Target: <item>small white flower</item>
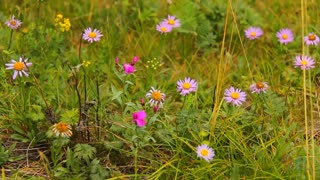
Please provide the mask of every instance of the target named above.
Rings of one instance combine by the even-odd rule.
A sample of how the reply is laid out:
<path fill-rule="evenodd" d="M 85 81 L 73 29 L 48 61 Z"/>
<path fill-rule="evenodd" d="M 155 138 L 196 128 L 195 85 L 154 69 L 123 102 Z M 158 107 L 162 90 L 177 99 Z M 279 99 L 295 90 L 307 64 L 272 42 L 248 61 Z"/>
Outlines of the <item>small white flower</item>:
<path fill-rule="evenodd" d="M 160 106 L 160 108 L 163 104 L 165 98 L 165 94 L 163 92 L 162 94 L 160 90 L 157 90 L 153 87 L 151 87 L 151 89 L 146 95 L 147 98 L 151 98 L 150 99 L 148 103 L 150 103 L 151 106 Z"/>

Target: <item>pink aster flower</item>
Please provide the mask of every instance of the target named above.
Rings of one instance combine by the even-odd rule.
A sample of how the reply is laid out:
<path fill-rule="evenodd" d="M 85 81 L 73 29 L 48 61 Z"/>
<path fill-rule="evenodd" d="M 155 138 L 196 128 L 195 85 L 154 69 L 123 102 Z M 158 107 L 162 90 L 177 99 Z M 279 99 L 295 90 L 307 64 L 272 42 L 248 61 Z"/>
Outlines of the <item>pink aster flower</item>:
<path fill-rule="evenodd" d="M 126 63 L 122 65 L 124 66 L 123 67 L 126 74 L 132 74 L 134 71 L 135 70 L 133 65 Z"/>
<path fill-rule="evenodd" d="M 200 144 L 197 148 L 197 157 L 198 157 L 202 158 L 208 162 L 212 160 L 215 155 L 214 150 L 207 145 L 205 144 L 201 145 Z"/>
<path fill-rule="evenodd" d="M 147 98 L 151 98 L 150 99 L 148 103 L 152 106 L 157 106 L 161 107 L 162 106 L 165 99 L 165 94 L 163 93 L 159 90 L 157 90 L 153 87 L 151 87 L 151 89 L 146 95 Z"/>
<path fill-rule="evenodd" d="M 20 20 L 16 19 L 15 18 L 13 14 L 11 18 L 11 19 L 5 22 L 5 23 L 9 28 L 13 29 L 17 29 L 22 23 Z"/>
<path fill-rule="evenodd" d="M 180 21 L 178 18 L 177 20 L 175 16 L 172 16 L 168 15 L 168 18 L 163 21 L 170 26 L 172 26 L 172 28 L 176 28 L 181 26 Z"/>
<path fill-rule="evenodd" d="M 187 77 L 183 80 L 178 80 L 177 83 L 177 91 L 181 93 L 180 94 L 184 96 L 192 92 L 195 92 L 197 88 L 197 82 L 195 80 L 191 79 L 188 77 Z"/>
<path fill-rule="evenodd" d="M 156 30 L 162 33 L 167 33 L 171 31 L 172 31 L 172 26 L 169 25 L 165 22 L 161 22 L 156 26 Z"/>
<path fill-rule="evenodd" d="M 294 39 L 293 33 L 292 33 L 291 29 L 285 28 L 286 29 L 281 29 L 280 31 L 276 33 L 276 37 L 278 38 L 279 42 L 284 44 L 286 45 L 288 43 L 293 41 Z"/>
<path fill-rule="evenodd" d="M 241 105 L 242 103 L 246 101 L 246 93 L 241 91 L 240 89 L 235 89 L 234 87 L 230 87 L 230 88 L 225 90 L 224 96 L 224 100 L 228 103 L 230 103 L 237 106 Z"/>
<path fill-rule="evenodd" d="M 93 31 L 90 27 L 84 30 L 86 31 L 83 33 L 83 37 L 81 37 L 85 40 L 86 40 L 91 43 L 94 41 L 100 41 L 101 37 L 103 36 L 101 32 L 99 30 L 95 29 Z"/>
<path fill-rule="evenodd" d="M 146 122 L 145 118 L 146 118 L 147 115 L 145 111 L 144 110 L 140 110 L 142 111 L 134 112 L 132 115 L 134 121 L 137 125 L 137 126 L 141 127 L 145 126 Z"/>
<path fill-rule="evenodd" d="M 253 83 L 250 87 L 251 92 L 254 93 L 258 93 L 258 94 L 262 92 L 264 93 L 266 92 L 268 88 L 268 84 L 265 82 L 256 82 L 258 83 Z"/>
<path fill-rule="evenodd" d="M 294 65 L 296 68 L 299 67 L 303 70 L 303 69 L 308 70 L 315 67 L 315 62 L 312 57 L 301 55 L 297 55 L 299 56 L 296 56 Z"/>
<path fill-rule="evenodd" d="M 308 36 L 305 36 L 304 39 L 305 44 L 309 46 L 310 45 L 318 45 L 318 44 L 320 41 L 319 37 L 315 34 L 313 33 L 309 33 Z"/>
<path fill-rule="evenodd" d="M 263 32 L 260 27 L 249 27 L 249 28 L 245 30 L 245 33 L 246 37 L 250 39 L 251 40 L 257 39 L 258 38 L 263 35 Z"/>
<path fill-rule="evenodd" d="M 29 76 L 27 72 L 26 73 L 27 67 L 28 67 L 32 65 L 32 63 L 31 62 L 27 62 L 28 59 L 23 60 L 23 59 L 24 58 L 20 57 L 18 62 L 14 61 L 16 60 L 11 60 L 11 63 L 6 63 L 5 66 L 7 66 L 6 69 L 9 70 L 13 69 L 14 71 L 14 75 L 13 73 L 12 79 L 15 79 L 19 73 L 20 78 L 21 77 L 23 76 L 21 75 Z"/>

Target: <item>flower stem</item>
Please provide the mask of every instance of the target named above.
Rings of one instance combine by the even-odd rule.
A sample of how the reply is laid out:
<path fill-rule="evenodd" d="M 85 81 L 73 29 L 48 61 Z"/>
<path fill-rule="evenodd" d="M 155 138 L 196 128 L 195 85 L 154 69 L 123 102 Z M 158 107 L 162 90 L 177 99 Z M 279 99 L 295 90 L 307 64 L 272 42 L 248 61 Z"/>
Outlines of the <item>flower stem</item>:
<path fill-rule="evenodd" d="M 42 98 L 45 104 L 47 109 L 50 109 L 50 107 L 46 100 L 42 89 L 38 80 L 33 73 L 28 67 L 26 64 L 26 62 L 24 62 L 25 66 L 25 68 L 29 71 L 33 78 L 36 84 L 36 86 L 38 90 L 39 91 Z"/>
<path fill-rule="evenodd" d="M 10 34 L 10 36 L 7 50 L 9 51 L 11 46 L 13 34 L 13 29 L 11 29 Z"/>
<path fill-rule="evenodd" d="M 137 166 L 138 160 L 138 145 L 135 149 L 134 165 L 135 175 L 135 180 L 139 179 L 138 178 L 138 164 Z"/>
<path fill-rule="evenodd" d="M 306 154 L 306 171 L 308 178 L 309 179 L 310 179 L 310 175 L 309 171 L 310 167 L 308 166 L 310 166 L 309 161 L 309 145 L 308 138 L 309 140 L 308 135 L 308 127 L 307 110 L 307 105 L 306 88 L 306 71 L 304 68 L 303 73 L 303 89 L 304 93 L 303 91 L 304 97 L 304 111 L 305 127 L 305 138 Z"/>
<path fill-rule="evenodd" d="M 315 168 L 315 149 L 314 142 L 315 144 L 314 137 L 314 127 L 313 108 L 312 96 L 309 97 L 310 113 L 310 122 L 311 130 L 310 128 L 311 133 L 310 131 L 311 137 L 311 151 L 312 163 L 311 161 L 312 177 L 314 178 L 316 177 Z M 311 74 L 309 70 L 308 73 L 308 85 L 311 85 Z M 309 91 L 309 93 L 312 94 L 312 90 L 310 86 Z"/>

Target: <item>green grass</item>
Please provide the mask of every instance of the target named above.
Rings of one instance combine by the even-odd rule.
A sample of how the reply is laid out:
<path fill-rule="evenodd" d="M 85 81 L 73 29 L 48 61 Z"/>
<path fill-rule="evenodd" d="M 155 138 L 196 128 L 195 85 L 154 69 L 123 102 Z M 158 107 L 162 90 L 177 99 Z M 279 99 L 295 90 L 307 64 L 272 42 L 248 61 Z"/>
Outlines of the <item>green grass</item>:
<path fill-rule="evenodd" d="M 2 176 L 14 179 L 224 179 L 317 179 L 320 172 L 319 165 L 319 89 L 318 46 L 305 46 L 302 38 L 310 32 L 319 33 L 320 12 L 315 1 L 270 1 L 236 0 L 232 1 L 206 0 L 201 1 L 181 0 L 168 4 L 166 0 L 151 1 L 107 0 L 53 1 L 13 0 L 0 6 L 0 58 L 3 65 L 22 56 L 34 64 L 28 68 L 30 77 L 19 77 L 12 79 L 12 71 L 6 70 L 4 65 L 0 69 L 1 80 L 0 87 L 0 135 L 3 146 L 0 150 L 0 164 L 2 168 Z M 239 108 L 223 101 L 224 90 L 231 86 L 238 88 L 247 93 L 247 100 Z M 145 97 L 151 86 L 166 94 L 163 108 L 155 113 Z M 169 15 L 176 15 L 183 25 L 164 35 L 156 31 L 156 25 Z M 184 97 L 176 91 L 177 81 L 189 76 L 198 82 L 197 91 Z M 294 58 L 300 54 L 310 55 L 316 62 L 315 68 L 305 71 L 294 67 Z M 56 138 L 50 127 L 59 122 L 65 122 L 71 125 L 73 134 L 70 138 Z M 209 162 L 197 157 L 196 146 L 206 143 L 215 150 L 215 158 Z M 95 28 L 101 31 L 103 36 L 99 42 L 89 43 L 81 39 L 83 30 L 88 27 Z M 280 44 L 274 34 L 282 28 L 289 28 L 294 32 L 295 40 L 287 45 Z M 264 33 L 261 38 L 251 41 L 245 37 L 244 30 L 250 26 L 260 26 Z M 147 126 L 140 128 L 133 122 L 132 113 L 144 109 L 147 114 Z M 71 21 L 70 31 L 62 32 L 53 22 L 58 13 Z M 267 82 L 270 87 L 266 93 L 252 94 L 249 88 L 253 82 Z M 135 55 L 140 57 L 133 74 L 127 75 L 122 71 L 122 63 L 130 63 Z M 12 31 L 4 24 L 12 15 L 23 21 L 22 27 Z M 82 65 L 83 61 L 91 61 L 87 67 Z M 119 68 L 115 63 L 115 57 L 119 58 Z M 23 155 L 17 153 L 23 148 Z M 46 146 L 42 150 L 39 145 Z M 142 98 L 146 103 L 141 103 Z"/>

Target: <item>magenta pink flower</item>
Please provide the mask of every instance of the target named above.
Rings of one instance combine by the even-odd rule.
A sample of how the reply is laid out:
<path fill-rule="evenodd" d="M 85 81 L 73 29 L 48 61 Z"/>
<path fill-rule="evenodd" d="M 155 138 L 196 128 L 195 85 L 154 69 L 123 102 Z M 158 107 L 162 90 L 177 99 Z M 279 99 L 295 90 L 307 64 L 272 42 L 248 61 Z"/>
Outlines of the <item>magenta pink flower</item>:
<path fill-rule="evenodd" d="M 134 71 L 135 70 L 133 65 L 126 63 L 122 65 L 124 66 L 123 67 L 126 74 L 132 74 Z"/>
<path fill-rule="evenodd" d="M 138 56 L 134 56 L 134 58 L 132 60 L 131 64 L 134 65 L 137 61 L 138 63 L 139 57 Z"/>
<path fill-rule="evenodd" d="M 146 121 L 145 119 L 147 115 L 145 111 L 144 110 L 140 110 L 142 111 L 134 112 L 132 115 L 134 122 L 138 125 L 136 126 L 142 127 L 146 125 Z"/>
<path fill-rule="evenodd" d="M 118 65 L 119 63 L 119 58 L 117 56 L 115 59 L 115 64 Z"/>

